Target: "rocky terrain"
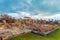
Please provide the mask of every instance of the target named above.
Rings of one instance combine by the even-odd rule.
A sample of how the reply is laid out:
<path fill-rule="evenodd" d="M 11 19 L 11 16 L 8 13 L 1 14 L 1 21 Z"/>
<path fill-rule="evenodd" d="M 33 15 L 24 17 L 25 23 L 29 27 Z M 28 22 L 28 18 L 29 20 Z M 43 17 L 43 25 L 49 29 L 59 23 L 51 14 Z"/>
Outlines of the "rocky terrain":
<path fill-rule="evenodd" d="M 54 24 L 50 23 L 46 23 L 48 22 L 45 20 L 37 20 L 29 18 L 25 19 L 27 18 L 21 19 L 15 19 L 5 14 L 4 16 L 3 14 L 1 19 L 0 17 L 0 35 L 1 39 L 5 40 L 6 39 L 14 37 L 25 33 L 29 33 L 33 31 L 37 31 L 45 34 L 48 32 L 53 30 L 57 28 L 57 25 L 53 23 Z"/>

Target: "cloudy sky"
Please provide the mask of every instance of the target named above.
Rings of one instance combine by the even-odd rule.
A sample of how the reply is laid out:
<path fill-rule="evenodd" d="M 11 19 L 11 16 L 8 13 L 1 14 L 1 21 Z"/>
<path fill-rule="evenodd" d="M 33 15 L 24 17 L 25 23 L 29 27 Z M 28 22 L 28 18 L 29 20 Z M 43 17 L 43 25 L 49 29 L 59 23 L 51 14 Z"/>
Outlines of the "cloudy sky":
<path fill-rule="evenodd" d="M 41 19 L 41 18 L 44 19 L 60 19 L 60 0 L 0 0 L 0 14 L 4 14 L 5 13 L 12 16 L 16 18 L 25 17 L 23 16 L 28 16 L 33 18 L 36 19 L 36 18 Z"/>

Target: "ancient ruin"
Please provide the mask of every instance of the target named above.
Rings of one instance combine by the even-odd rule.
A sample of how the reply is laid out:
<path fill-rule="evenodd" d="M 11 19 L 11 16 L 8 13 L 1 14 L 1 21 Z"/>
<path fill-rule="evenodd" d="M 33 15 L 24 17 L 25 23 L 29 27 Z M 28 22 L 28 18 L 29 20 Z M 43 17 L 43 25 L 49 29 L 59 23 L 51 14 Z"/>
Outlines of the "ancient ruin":
<path fill-rule="evenodd" d="M 1 17 L 0 22 L 1 20 L 0 25 L 0 39 L 2 40 L 6 40 L 13 37 L 23 34 L 30 33 L 32 32 L 41 34 L 45 36 L 50 33 L 56 30 L 57 28 L 57 26 L 55 25 L 49 24 L 48 25 L 46 20 L 35 20 L 30 18 L 24 19 L 14 19 L 9 16 L 5 14 L 6 15 L 2 15 L 2 19 Z"/>

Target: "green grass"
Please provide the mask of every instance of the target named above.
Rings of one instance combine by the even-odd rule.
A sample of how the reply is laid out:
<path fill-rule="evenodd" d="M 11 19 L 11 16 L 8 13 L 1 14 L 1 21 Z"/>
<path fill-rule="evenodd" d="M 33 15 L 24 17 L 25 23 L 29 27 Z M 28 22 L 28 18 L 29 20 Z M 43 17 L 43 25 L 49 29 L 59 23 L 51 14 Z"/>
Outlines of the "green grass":
<path fill-rule="evenodd" d="M 43 36 L 36 34 L 31 33 L 29 34 L 24 35 L 12 38 L 9 40 L 60 40 L 60 27 L 58 27 L 58 29 L 56 31 L 51 33 L 47 36 Z"/>

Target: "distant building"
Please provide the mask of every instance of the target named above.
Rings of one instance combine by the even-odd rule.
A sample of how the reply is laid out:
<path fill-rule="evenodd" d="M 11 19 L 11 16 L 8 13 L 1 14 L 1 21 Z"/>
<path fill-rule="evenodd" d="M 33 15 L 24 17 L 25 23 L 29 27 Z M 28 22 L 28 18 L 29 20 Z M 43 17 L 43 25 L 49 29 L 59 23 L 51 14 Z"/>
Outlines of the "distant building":
<path fill-rule="evenodd" d="M 31 17 L 25 17 L 22 19 L 31 19 Z"/>

